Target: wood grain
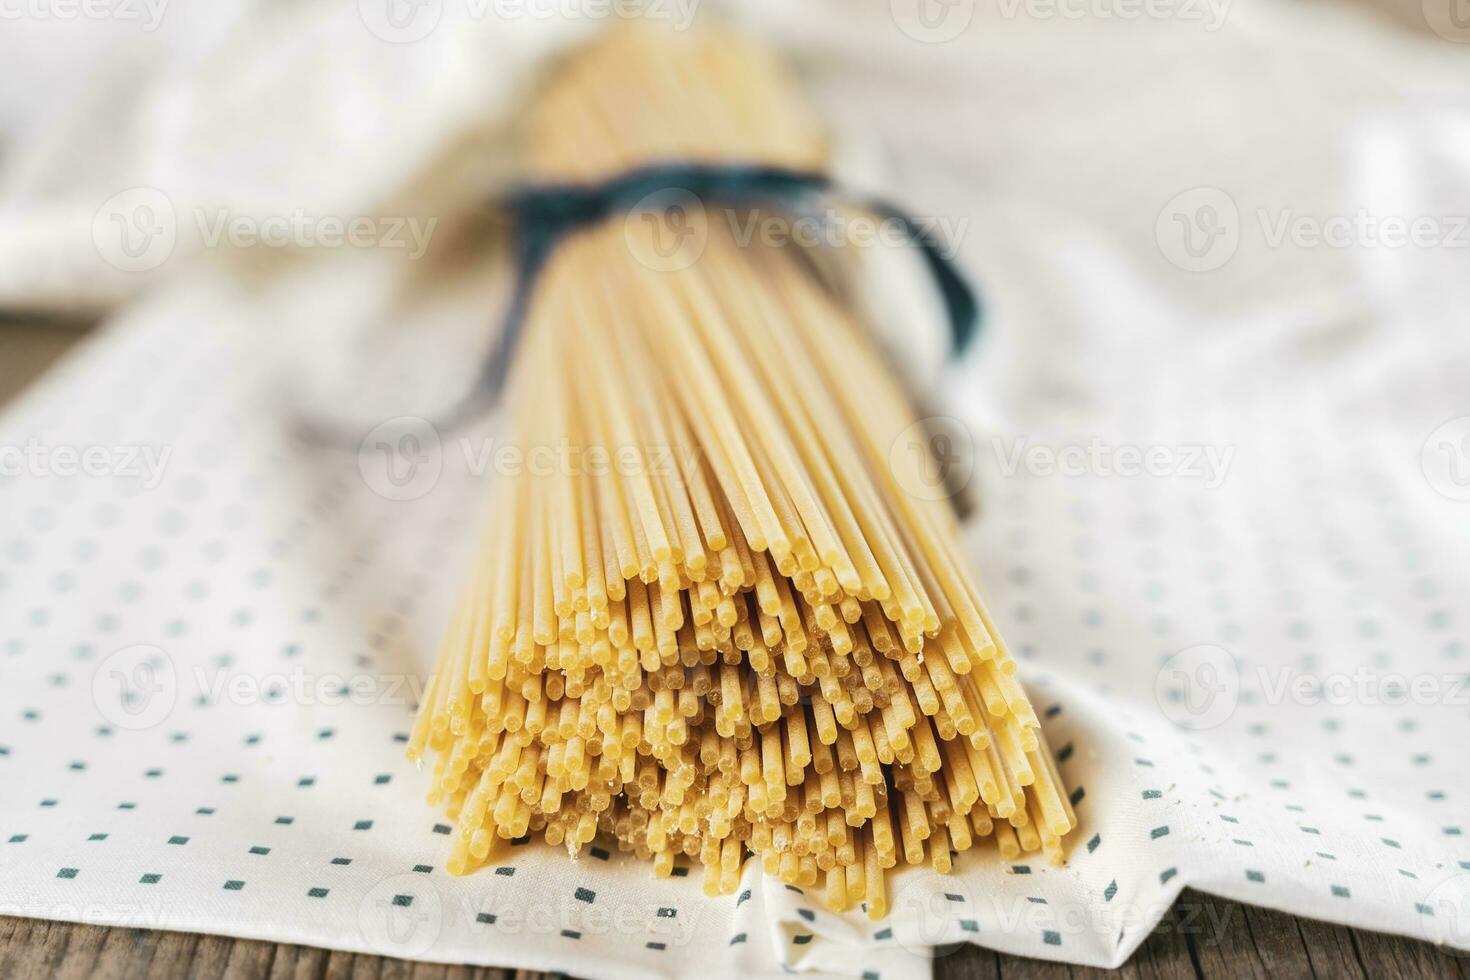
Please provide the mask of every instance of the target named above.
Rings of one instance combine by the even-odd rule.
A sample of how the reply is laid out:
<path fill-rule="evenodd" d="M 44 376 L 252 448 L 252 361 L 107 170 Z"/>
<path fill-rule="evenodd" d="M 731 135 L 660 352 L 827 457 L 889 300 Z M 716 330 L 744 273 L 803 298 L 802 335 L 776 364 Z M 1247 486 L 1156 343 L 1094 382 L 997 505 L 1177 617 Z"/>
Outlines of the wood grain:
<path fill-rule="evenodd" d="M 1281 978 L 1356 978 L 1360 980 L 1398 980 L 1402 978 L 1470 979 L 1470 960 L 1409 939 L 1324 924 L 1187 891 L 1130 960 L 1116 972 L 999 954 L 972 946 L 962 946 L 934 959 L 934 980 L 1098 980 L 1112 973 L 1129 980 L 1277 980 Z M 0 976 L 10 980 L 131 980 L 135 978 L 206 980 L 551 980 L 534 972 L 422 963 L 294 945 L 202 935 L 52 922 L 0 917 Z"/>

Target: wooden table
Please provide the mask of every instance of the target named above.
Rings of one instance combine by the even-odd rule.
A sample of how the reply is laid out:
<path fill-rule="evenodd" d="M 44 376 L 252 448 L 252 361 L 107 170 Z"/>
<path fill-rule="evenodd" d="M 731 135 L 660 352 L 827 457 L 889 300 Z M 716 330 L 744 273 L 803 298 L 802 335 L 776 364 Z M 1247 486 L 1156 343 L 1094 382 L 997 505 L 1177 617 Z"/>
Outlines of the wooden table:
<path fill-rule="evenodd" d="M 541 980 L 542 975 L 521 971 L 436 965 L 299 946 L 212 936 L 0 918 L 0 977 L 12 980 L 148 978 L 317 980 Z M 1313 922 L 1187 891 L 1121 971 L 1121 977 L 1229 980 L 1245 977 L 1274 980 L 1313 977 L 1353 980 L 1394 980 L 1398 978 L 1470 979 L 1470 957 L 1452 955 L 1422 942 Z M 966 945 L 935 959 L 934 980 L 1078 978 L 1104 977 L 1109 972 L 998 954 Z"/>
<path fill-rule="evenodd" d="M 0 980 L 157 978 L 311 980 L 315 978 L 405 980 L 535 980 L 540 974 L 485 968 L 450 967 L 293 945 L 211 936 L 0 917 Z M 1119 973 L 1128 978 L 1270 978 L 1321 977 L 1381 980 L 1403 977 L 1470 978 L 1470 956 L 1455 956 L 1423 942 L 1319 923 L 1185 891 L 1176 906 Z M 0 319 L 0 406 L 87 332 L 83 324 Z M 1093 977 L 1107 972 L 993 953 L 965 945 L 935 959 L 935 979 Z"/>

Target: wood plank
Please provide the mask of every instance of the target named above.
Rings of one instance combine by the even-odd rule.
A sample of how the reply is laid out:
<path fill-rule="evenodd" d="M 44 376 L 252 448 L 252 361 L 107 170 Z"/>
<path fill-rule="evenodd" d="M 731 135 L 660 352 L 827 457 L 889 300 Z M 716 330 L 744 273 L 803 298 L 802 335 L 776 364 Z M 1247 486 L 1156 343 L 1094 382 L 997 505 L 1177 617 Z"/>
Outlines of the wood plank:
<path fill-rule="evenodd" d="M 1130 980 L 1273 980 L 1280 977 L 1357 978 L 1368 980 L 1429 977 L 1470 980 L 1470 958 L 1454 955 L 1427 943 L 1320 923 L 1186 891 L 1127 963 L 1115 972 L 1005 955 L 972 946 L 955 947 L 934 959 L 934 980 L 1098 980 L 1113 976 Z M 422 963 L 294 945 L 222 937 L 0 917 L 0 977 L 18 980 L 126 980 L 184 978 L 191 980 L 550 980 L 536 972 Z"/>
<path fill-rule="evenodd" d="M 1299 919 L 1277 912 L 1270 915 L 1288 922 L 1296 929 L 1306 951 L 1311 975 L 1318 977 L 1339 977 L 1375 980 L 1374 975 L 1366 973 L 1355 949 L 1352 930 L 1341 926 Z"/>
<path fill-rule="evenodd" d="M 1470 959 L 1463 953 L 1457 954 L 1427 943 L 1403 937 L 1352 930 L 1347 930 L 1364 972 L 1369 978 L 1390 977 L 1433 977 L 1448 980 L 1465 980 L 1470 977 Z"/>
<path fill-rule="evenodd" d="M 1222 928 L 1218 930 L 1215 941 L 1198 944 L 1197 952 L 1201 973 L 1206 976 L 1232 975 L 1253 980 L 1268 980 L 1275 977 L 1304 977 L 1312 975 L 1307 952 L 1293 918 L 1265 910 L 1250 909 L 1231 903 L 1222 903 L 1229 911 Z"/>
<path fill-rule="evenodd" d="M 37 378 L 67 350 L 86 335 L 91 324 L 74 320 L 48 320 L 9 318 L 0 315 L 0 406 L 9 401 Z"/>

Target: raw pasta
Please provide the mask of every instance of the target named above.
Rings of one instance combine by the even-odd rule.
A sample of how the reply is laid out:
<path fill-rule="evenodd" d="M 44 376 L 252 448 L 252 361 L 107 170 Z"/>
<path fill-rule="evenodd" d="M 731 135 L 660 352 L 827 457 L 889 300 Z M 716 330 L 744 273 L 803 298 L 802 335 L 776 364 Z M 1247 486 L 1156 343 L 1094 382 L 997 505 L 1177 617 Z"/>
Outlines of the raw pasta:
<path fill-rule="evenodd" d="M 1075 818 L 1035 715 L 957 545 L 960 535 L 947 501 L 905 490 L 932 482 L 932 460 L 892 449 L 916 422 L 912 406 L 861 326 L 796 246 L 739 238 L 741 214 L 685 207 L 615 216 L 560 243 L 539 280 L 509 381 L 508 424 L 524 465 L 495 481 L 485 535 L 409 742 L 410 757 L 434 756 L 430 798 L 457 822 L 448 868 L 465 874 L 485 863 L 498 843 L 535 833 L 574 852 L 601 834 L 667 876 L 682 859 L 702 863 L 708 893 L 733 892 L 749 854 L 787 883 L 820 887 L 834 909 L 863 903 L 874 919 L 886 913 L 885 870 L 901 861 L 949 871 L 954 856 L 993 836 L 1002 857 L 1040 850 L 1059 863 Z M 819 170 L 824 147 L 792 84 L 766 52 L 726 33 L 676 37 L 641 28 L 613 31 L 566 62 L 529 116 L 530 170 L 538 179 L 592 181 L 653 161 L 752 161 Z"/>

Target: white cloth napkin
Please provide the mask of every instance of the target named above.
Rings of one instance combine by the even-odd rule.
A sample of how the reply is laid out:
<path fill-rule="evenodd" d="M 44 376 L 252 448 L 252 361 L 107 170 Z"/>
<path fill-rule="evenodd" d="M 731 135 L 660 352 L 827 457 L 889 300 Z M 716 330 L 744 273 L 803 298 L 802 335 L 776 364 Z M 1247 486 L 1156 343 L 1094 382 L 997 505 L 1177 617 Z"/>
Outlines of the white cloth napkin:
<path fill-rule="evenodd" d="M 970 526 L 971 555 L 1046 726 L 1081 818 L 1066 869 L 1004 863 L 989 847 L 965 856 L 952 876 L 897 873 L 887 922 L 835 915 L 748 868 L 739 896 L 706 900 L 693 877 L 656 881 L 635 860 L 525 846 L 468 880 L 445 875 L 443 817 L 421 802 L 426 778 L 402 760 L 415 684 L 430 662 L 482 511 L 484 447 L 495 421 L 441 433 L 399 421 L 358 442 L 380 420 L 428 414 L 473 371 L 498 285 L 474 265 L 432 285 L 394 255 L 265 264 L 214 254 L 147 292 L 0 421 L 0 702 L 0 911 L 30 916 L 226 933 L 435 960 L 552 969 L 590 977 L 925 974 L 933 946 L 957 942 L 1099 966 L 1122 963 L 1186 885 L 1260 905 L 1470 948 L 1470 816 L 1460 749 L 1470 732 L 1465 679 L 1470 477 L 1466 253 L 1452 225 L 1470 209 L 1465 75 L 1444 72 L 1446 41 L 1393 36 L 1347 12 L 1324 10 L 1308 31 L 1291 11 L 1237 4 L 1218 32 L 1181 20 L 1053 19 L 971 9 L 973 23 L 947 44 L 897 29 L 885 3 L 843 19 L 823 4 L 746 4 L 746 13 L 797 58 L 834 119 L 881 136 L 893 187 L 921 214 L 972 219 L 960 252 L 986 288 L 991 314 L 984 342 L 940 385 L 940 410 L 961 420 L 981 509 Z M 451 136 L 490 125 L 463 92 L 413 72 L 428 123 L 362 180 L 305 182 L 327 214 L 390 198 L 424 207 L 423 174 L 462 156 Z M 1439 238 L 1425 246 L 1311 244 L 1310 229 L 1363 212 L 1371 220 L 1429 218 Z M 297 444 L 292 423 L 328 411 L 354 422 L 342 451 Z M 436 57 L 492 75 L 471 55 L 488 35 L 440 31 Z M 0 260 L 49 224 L 32 196 L 23 223 L 0 237 Z M 228 172 L 170 183 L 176 208 L 215 199 L 187 188 L 229 186 Z M 80 258 L 27 296 L 69 296 Z"/>

